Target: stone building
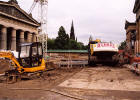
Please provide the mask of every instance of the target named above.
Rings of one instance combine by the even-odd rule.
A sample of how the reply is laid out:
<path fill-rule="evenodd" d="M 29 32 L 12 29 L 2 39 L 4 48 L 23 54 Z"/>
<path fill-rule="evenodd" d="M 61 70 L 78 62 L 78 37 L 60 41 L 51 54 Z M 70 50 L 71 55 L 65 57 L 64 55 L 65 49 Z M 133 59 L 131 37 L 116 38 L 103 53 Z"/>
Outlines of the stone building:
<path fill-rule="evenodd" d="M 28 14 L 23 10 L 21 9 L 16 0 L 9 0 L 11 1 L 7 2 L 0 1 L 0 49 L 9 50 L 18 50 L 18 46 L 20 43 L 29 42 L 33 42 L 37 41 L 38 28 L 40 25 L 36 20 L 32 18 L 32 16 Z"/>
<path fill-rule="evenodd" d="M 135 5 L 134 6 L 133 13 L 136 14 L 136 21 L 133 23 L 129 23 L 131 22 L 126 21 L 125 26 L 126 32 L 126 36 L 127 38 L 126 37 L 127 48 L 129 51 L 129 47 L 128 46 L 132 47 L 131 46 L 131 42 L 133 41 L 134 48 L 134 52 L 135 54 L 140 53 L 140 0 L 135 0 Z"/>
<path fill-rule="evenodd" d="M 135 53 L 140 53 L 140 0 L 135 0 L 135 5 L 134 6 L 133 13 L 136 14 L 136 36 L 135 49 Z"/>
<path fill-rule="evenodd" d="M 135 53 L 135 49 L 136 35 L 136 23 L 135 22 L 131 23 L 127 21 L 125 23 L 126 37 L 126 50 L 129 52 Z"/>

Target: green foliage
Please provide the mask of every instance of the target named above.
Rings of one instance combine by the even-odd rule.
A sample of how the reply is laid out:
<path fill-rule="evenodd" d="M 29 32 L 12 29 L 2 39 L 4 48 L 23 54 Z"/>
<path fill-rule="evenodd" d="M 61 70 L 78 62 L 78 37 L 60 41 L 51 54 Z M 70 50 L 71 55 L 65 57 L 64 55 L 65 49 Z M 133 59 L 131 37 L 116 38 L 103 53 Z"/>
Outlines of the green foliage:
<path fill-rule="evenodd" d="M 50 49 L 54 50 L 55 48 L 55 39 L 52 39 L 48 38 L 47 44 L 47 48 Z"/>
<path fill-rule="evenodd" d="M 79 46 L 80 44 L 80 49 L 83 50 L 87 50 L 88 49 L 88 45 L 85 46 L 82 42 L 78 42 Z"/>
<path fill-rule="evenodd" d="M 87 46 L 83 46 L 85 45 L 81 42 L 77 42 L 76 40 L 70 39 L 68 34 L 66 34 L 66 32 L 63 26 L 62 26 L 59 28 L 58 35 L 56 38 L 57 39 L 48 39 L 47 43 L 48 45 L 48 49 L 51 50 L 55 50 L 53 49 L 58 50 L 86 50 L 87 48 Z"/>
<path fill-rule="evenodd" d="M 74 50 L 86 50 L 87 49 L 82 42 L 78 42 L 72 39 L 70 39 L 69 42 L 69 49 Z"/>
<path fill-rule="evenodd" d="M 76 50 L 77 50 L 79 45 L 78 44 L 75 40 L 71 39 L 69 41 L 69 49 L 73 50 L 71 49 Z"/>
<path fill-rule="evenodd" d="M 63 26 L 62 25 L 59 29 L 58 34 L 58 36 L 55 40 L 55 45 L 57 48 L 58 49 L 63 49 L 61 50 L 68 49 L 69 40 L 69 36 L 70 35 L 66 34 L 66 32 Z"/>
<path fill-rule="evenodd" d="M 119 47 L 119 50 L 124 50 L 126 46 L 126 41 L 124 41 L 122 42 L 121 43 Z"/>

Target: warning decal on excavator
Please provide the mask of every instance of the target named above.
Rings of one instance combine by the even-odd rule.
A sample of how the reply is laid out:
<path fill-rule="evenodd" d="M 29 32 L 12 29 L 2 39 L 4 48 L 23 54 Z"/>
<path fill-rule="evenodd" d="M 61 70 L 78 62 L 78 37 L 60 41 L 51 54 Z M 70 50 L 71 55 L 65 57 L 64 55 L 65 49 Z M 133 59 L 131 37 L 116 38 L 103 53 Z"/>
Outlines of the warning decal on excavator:
<path fill-rule="evenodd" d="M 115 44 L 109 43 L 98 43 L 97 46 L 97 48 L 104 47 L 110 47 L 115 48 Z"/>
<path fill-rule="evenodd" d="M 100 43 L 94 44 L 93 49 L 94 51 L 92 52 L 99 51 L 114 51 L 118 52 L 118 46 L 119 45 L 115 44 L 109 42 L 107 43 Z"/>

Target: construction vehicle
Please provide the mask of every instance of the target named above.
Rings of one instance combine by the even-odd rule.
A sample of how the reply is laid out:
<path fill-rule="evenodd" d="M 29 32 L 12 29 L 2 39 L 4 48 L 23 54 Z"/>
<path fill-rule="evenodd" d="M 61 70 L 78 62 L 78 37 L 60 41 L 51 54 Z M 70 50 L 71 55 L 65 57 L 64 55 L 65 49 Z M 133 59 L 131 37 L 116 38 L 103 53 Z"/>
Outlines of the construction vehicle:
<path fill-rule="evenodd" d="M 5 77 L 6 77 L 6 80 L 11 81 L 15 81 L 23 76 L 29 76 L 36 73 L 41 73 L 46 70 L 45 61 L 43 57 L 43 54 L 42 43 L 36 42 L 32 43 L 24 43 L 19 45 L 19 50 L 17 59 L 12 51 L 0 51 L 0 58 L 4 60 L 8 60 L 10 63 L 10 67 L 9 65 L 7 66 L 1 66 L 0 64 L 0 74 Z"/>
<path fill-rule="evenodd" d="M 88 63 L 89 65 L 104 64 L 109 64 L 109 65 L 113 64 L 117 64 L 118 62 L 118 58 L 117 56 L 118 52 L 118 48 L 117 44 L 114 44 L 110 42 L 101 42 L 101 40 L 97 39 L 93 41 L 91 41 L 89 42 L 88 47 Z"/>

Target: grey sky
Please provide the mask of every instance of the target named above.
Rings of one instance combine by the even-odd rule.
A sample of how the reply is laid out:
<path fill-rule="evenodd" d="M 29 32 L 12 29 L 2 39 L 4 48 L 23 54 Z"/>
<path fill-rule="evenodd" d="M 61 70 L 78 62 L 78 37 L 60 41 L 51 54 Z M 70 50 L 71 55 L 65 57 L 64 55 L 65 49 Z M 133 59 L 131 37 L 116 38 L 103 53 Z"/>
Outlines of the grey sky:
<path fill-rule="evenodd" d="M 70 32 L 71 23 L 72 19 L 74 21 L 75 31 L 76 36 L 78 39 L 78 41 L 85 42 L 83 43 L 87 44 L 89 36 L 92 35 L 94 39 L 99 38 L 104 41 L 111 41 L 117 43 L 118 43 L 124 40 L 125 38 L 125 32 L 124 27 L 126 18 L 129 21 L 135 21 L 135 16 L 132 11 L 133 9 L 135 0 L 49 0 L 48 9 L 48 36 L 52 38 L 55 38 L 57 35 L 58 30 L 60 26 L 64 26 L 68 35 Z M 16 0 L 18 1 L 20 6 L 26 11 L 28 11 L 33 1 L 34 0 Z M 8 0 L 4 0 L 2 1 L 6 1 Z"/>

